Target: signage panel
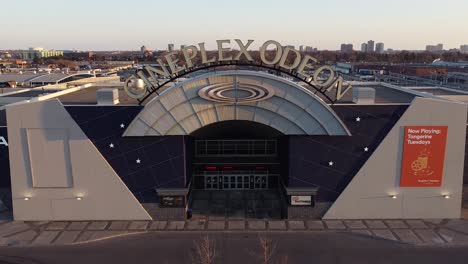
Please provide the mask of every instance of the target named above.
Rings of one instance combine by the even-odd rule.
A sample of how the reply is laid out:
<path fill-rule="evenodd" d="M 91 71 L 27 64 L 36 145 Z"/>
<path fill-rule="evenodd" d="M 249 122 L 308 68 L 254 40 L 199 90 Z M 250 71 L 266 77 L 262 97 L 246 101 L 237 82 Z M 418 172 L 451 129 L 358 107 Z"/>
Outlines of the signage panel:
<path fill-rule="evenodd" d="M 448 126 L 406 126 L 404 129 L 404 138 L 400 184 L 401 187 L 440 187 L 442 182 L 445 154 L 447 132 Z"/>
<path fill-rule="evenodd" d="M 303 81 L 324 95 L 335 93 L 336 100 L 342 98 L 350 89 L 352 85 L 343 86 L 344 78 L 338 74 L 336 74 L 332 67 L 327 65 L 320 65 L 318 59 L 306 54 L 304 54 L 290 46 L 284 46 L 278 42 L 273 40 L 269 40 L 263 43 L 257 52 L 259 56 L 252 56 L 253 52 L 249 48 L 254 41 L 249 39 L 246 43 L 239 39 L 232 40 L 227 39 L 216 41 L 217 47 L 215 54 L 209 54 L 206 49 L 204 42 L 183 47 L 180 51 L 172 51 L 157 59 L 154 64 L 147 65 L 130 76 L 125 82 L 124 88 L 129 97 L 144 101 L 151 94 L 166 84 L 188 73 L 201 69 L 203 70 L 210 66 L 223 65 L 241 65 L 246 63 L 249 66 L 270 66 L 267 68 L 287 73 Z M 230 46 L 234 43 L 234 47 Z"/>
<path fill-rule="evenodd" d="M 308 206 L 312 205 L 312 201 L 311 196 L 291 196 L 291 205 L 297 205 Z"/>

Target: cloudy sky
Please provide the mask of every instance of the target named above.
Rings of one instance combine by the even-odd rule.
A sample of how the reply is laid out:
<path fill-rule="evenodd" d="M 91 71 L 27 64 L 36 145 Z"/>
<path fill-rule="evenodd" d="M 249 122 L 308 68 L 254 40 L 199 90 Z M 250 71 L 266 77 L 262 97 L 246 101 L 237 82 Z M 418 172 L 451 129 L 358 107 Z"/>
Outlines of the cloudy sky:
<path fill-rule="evenodd" d="M 458 48 L 462 44 L 468 44 L 468 0 L 333 0 L 280 0 L 237 0 L 233 1 L 213 0 L 135 0 L 129 1 L 115 0 L 0 0 L 2 15 L 0 22 L 0 49 L 39 47 L 52 49 L 105 50 L 137 50 L 141 45 L 145 45 L 150 49 L 166 49 L 168 42 L 176 45 L 206 42 L 207 48 L 215 48 L 215 39 L 254 39 L 256 46 L 265 40 L 274 39 L 286 45 L 307 45 L 324 49 L 337 50 L 342 43 L 353 43 L 355 49 L 359 49 L 361 43 L 370 39 L 385 43 L 385 48 L 402 49 L 424 49 L 425 45 L 443 43 L 445 48 Z"/>

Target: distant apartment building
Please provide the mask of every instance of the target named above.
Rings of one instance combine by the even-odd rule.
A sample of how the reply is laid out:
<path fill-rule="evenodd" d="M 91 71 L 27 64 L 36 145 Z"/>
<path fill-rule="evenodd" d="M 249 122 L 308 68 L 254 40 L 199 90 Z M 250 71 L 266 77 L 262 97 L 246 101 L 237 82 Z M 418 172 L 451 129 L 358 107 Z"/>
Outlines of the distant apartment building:
<path fill-rule="evenodd" d="M 305 52 L 316 52 L 317 50 L 317 48 L 314 48 L 310 46 L 306 46 L 305 48 Z"/>
<path fill-rule="evenodd" d="M 75 60 L 80 58 L 83 59 L 89 59 L 93 57 L 94 53 L 95 52 L 85 51 L 68 50 L 64 50 L 63 52 L 63 56 L 70 59 Z"/>
<path fill-rule="evenodd" d="M 375 42 L 373 40 L 369 40 L 367 43 L 367 52 L 374 52 L 375 50 Z"/>
<path fill-rule="evenodd" d="M 174 44 L 168 44 L 168 50 L 169 52 L 174 51 L 174 46 L 175 48 Z"/>
<path fill-rule="evenodd" d="M 63 51 L 50 50 L 46 50 L 42 48 L 29 48 L 29 50 L 23 51 L 21 53 L 22 59 L 28 60 L 32 60 L 38 58 L 45 58 L 52 57 L 63 56 L 64 55 Z"/>
<path fill-rule="evenodd" d="M 368 48 L 368 44 L 366 43 L 362 43 L 361 46 L 361 52 L 367 52 Z"/>
<path fill-rule="evenodd" d="M 0 51 L 0 59 L 7 59 L 12 58 L 12 54 L 10 52 L 6 51 Z"/>
<path fill-rule="evenodd" d="M 460 51 L 463 53 L 468 53 L 468 45 L 461 45 L 460 47 Z"/>
<path fill-rule="evenodd" d="M 426 47 L 426 51 L 431 52 L 439 52 L 443 51 L 443 44 L 439 44 L 435 45 L 427 45 Z"/>
<path fill-rule="evenodd" d="M 384 47 L 384 43 L 380 42 L 376 44 L 375 52 L 378 53 L 384 53 L 385 49 Z"/>
<path fill-rule="evenodd" d="M 147 47 L 143 45 L 140 49 L 140 56 L 143 57 L 148 57 L 152 55 L 153 53 L 152 51 L 147 48 Z"/>
<path fill-rule="evenodd" d="M 353 49 L 353 44 L 341 44 L 341 53 L 352 53 Z"/>

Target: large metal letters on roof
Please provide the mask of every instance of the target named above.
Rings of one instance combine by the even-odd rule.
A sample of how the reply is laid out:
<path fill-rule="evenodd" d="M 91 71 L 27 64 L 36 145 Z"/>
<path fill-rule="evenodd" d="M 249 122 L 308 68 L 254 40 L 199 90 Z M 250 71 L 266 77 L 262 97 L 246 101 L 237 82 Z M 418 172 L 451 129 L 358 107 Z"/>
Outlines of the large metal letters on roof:
<path fill-rule="evenodd" d="M 233 40 L 217 40 L 217 52 L 210 57 L 203 43 L 183 47 L 180 52 L 173 51 L 156 60 L 156 64 L 139 69 L 125 81 L 125 90 L 129 96 L 139 100 L 140 104 L 165 85 L 174 81 L 179 78 L 196 71 L 223 66 L 235 65 L 248 67 L 253 66 L 280 72 L 302 81 L 311 87 L 316 93 L 320 93 L 331 103 L 337 102 L 352 86 L 343 87 L 343 78 L 334 71 L 330 66 L 320 65 L 316 58 L 302 53 L 290 46 L 282 46 L 278 41 L 268 40 L 261 45 L 259 51 L 259 58 L 255 59 L 248 49 L 254 41 L 250 39 L 245 43 L 238 39 Z M 232 43 L 237 44 L 237 50 L 226 47 Z M 274 48 L 269 50 L 270 46 Z"/>

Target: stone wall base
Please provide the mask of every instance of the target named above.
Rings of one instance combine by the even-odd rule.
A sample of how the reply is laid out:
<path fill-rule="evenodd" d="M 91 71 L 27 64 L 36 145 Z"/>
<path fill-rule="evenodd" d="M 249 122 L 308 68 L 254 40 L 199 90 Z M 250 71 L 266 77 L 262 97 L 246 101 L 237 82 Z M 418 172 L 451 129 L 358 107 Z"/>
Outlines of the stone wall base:
<path fill-rule="evenodd" d="M 161 208 L 158 203 L 143 203 L 142 205 L 153 219 L 154 220 L 185 220 L 187 217 L 185 208 Z"/>
<path fill-rule="evenodd" d="M 321 219 L 323 216 L 331 206 L 334 203 L 323 203 L 317 202 L 314 207 L 304 206 L 288 206 L 287 211 L 288 211 L 287 216 L 288 219 Z"/>

